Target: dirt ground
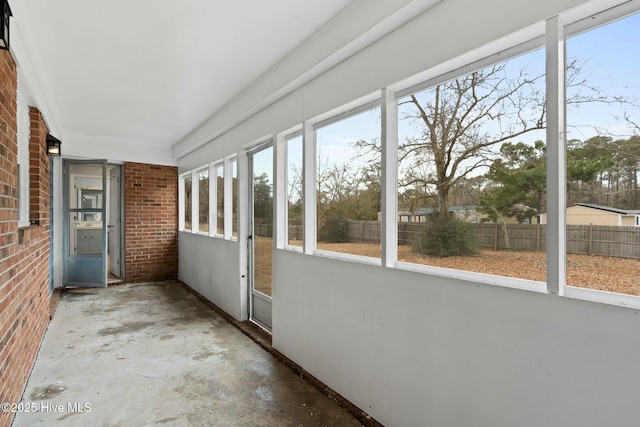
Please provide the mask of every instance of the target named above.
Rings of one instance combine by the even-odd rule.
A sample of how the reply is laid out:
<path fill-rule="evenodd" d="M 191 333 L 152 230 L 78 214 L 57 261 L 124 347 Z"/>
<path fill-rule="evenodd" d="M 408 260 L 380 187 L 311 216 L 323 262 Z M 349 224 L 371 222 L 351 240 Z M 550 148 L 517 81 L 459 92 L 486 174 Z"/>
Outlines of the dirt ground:
<path fill-rule="evenodd" d="M 546 252 L 483 250 L 480 255 L 472 257 L 452 257 L 443 259 L 428 257 L 414 253 L 409 245 L 399 245 L 398 250 L 398 260 L 405 262 L 518 278 L 546 282 Z M 597 256 L 569 254 L 567 258 L 567 285 L 633 295 L 640 295 L 640 260 Z M 259 238 L 256 249 L 256 278 L 260 277 L 260 284 L 256 288 L 269 295 L 271 294 L 271 238 Z M 380 258 L 380 244 L 354 243 L 345 243 L 331 244 L 318 242 L 318 249 Z"/>
<path fill-rule="evenodd" d="M 431 258 L 414 253 L 409 245 L 399 245 L 398 250 L 398 260 L 400 261 L 469 271 L 546 282 L 546 252 L 517 251 L 504 251 L 482 250 L 480 255 L 472 257 Z M 640 295 L 640 260 L 586 255 L 567 254 L 567 285 L 634 295 Z M 380 249 L 378 244 L 345 243 L 341 244 L 319 244 L 319 248 L 324 249 L 376 257 L 380 257 Z"/>

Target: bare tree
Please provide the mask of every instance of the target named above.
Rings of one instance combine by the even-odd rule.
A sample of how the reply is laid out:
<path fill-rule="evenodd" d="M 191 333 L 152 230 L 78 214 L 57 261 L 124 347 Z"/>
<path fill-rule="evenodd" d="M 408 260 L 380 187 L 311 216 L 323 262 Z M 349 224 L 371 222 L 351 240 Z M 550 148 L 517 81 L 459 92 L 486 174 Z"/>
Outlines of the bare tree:
<path fill-rule="evenodd" d="M 400 101 L 399 106 L 405 105 L 403 119 L 412 124 L 416 130 L 416 135 L 407 137 L 399 143 L 399 156 L 407 171 L 403 185 L 416 185 L 431 189 L 438 198 L 438 207 L 441 216 L 446 217 L 449 207 L 449 195 L 452 188 L 480 167 L 487 166 L 495 154 L 493 148 L 501 143 L 534 130 L 544 129 L 545 123 L 545 107 L 543 89 L 543 75 L 529 76 L 523 68 L 515 73 L 505 62 L 460 77 L 407 97 Z M 419 174 L 411 173 L 426 168 L 428 172 Z"/>

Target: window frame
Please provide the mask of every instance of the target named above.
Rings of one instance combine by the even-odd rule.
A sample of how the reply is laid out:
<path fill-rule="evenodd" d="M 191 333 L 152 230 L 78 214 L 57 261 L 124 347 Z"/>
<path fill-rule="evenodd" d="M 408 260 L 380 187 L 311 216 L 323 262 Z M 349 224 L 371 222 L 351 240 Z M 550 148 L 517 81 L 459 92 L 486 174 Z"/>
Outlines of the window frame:
<path fill-rule="evenodd" d="M 382 96 L 380 91 L 375 92 L 315 118 L 306 123 L 307 127 L 303 127 L 303 221 L 304 225 L 303 242 L 303 252 L 309 254 L 330 258 L 340 259 L 374 265 L 382 265 L 382 257 L 372 257 L 354 254 L 318 249 L 317 204 L 317 178 L 316 174 L 317 162 L 317 134 L 318 130 L 349 119 L 357 115 L 377 108 L 381 108 L 381 119 L 380 132 L 382 145 L 382 138 L 384 118 L 382 114 Z M 308 222 L 313 220 L 313 239 L 309 238 L 311 226 Z M 312 218 L 307 218 L 306 212 L 313 210 Z M 384 204 L 383 197 L 380 204 Z M 306 184 L 310 182 L 311 186 Z"/>
<path fill-rule="evenodd" d="M 302 125 L 299 125 L 277 135 L 275 143 L 276 173 L 276 214 L 276 230 L 280 230 L 276 236 L 276 242 L 277 248 L 300 253 L 304 252 L 304 192 L 304 134 Z M 301 184 L 302 201 L 303 205 L 301 226 L 303 230 L 302 246 L 289 245 L 289 212 L 288 201 L 289 175 L 289 162 L 288 147 L 289 140 L 301 137 L 302 159 L 301 165 L 302 169 Z"/>
<path fill-rule="evenodd" d="M 536 28 L 531 28 L 513 35 L 509 41 L 501 39 L 482 48 L 465 54 L 397 83 L 382 89 L 383 107 L 382 121 L 383 125 L 383 178 L 383 220 L 381 236 L 383 243 L 383 265 L 401 270 L 417 272 L 443 277 L 488 284 L 503 287 L 521 289 L 541 293 L 548 293 L 548 283 L 509 277 L 398 261 L 397 242 L 398 235 L 397 224 L 398 171 L 397 162 L 398 138 L 398 101 L 407 96 L 433 87 L 451 80 L 526 54 L 542 48 L 547 50 L 546 29 L 543 25 Z M 395 160 L 395 165 L 389 164 Z"/>

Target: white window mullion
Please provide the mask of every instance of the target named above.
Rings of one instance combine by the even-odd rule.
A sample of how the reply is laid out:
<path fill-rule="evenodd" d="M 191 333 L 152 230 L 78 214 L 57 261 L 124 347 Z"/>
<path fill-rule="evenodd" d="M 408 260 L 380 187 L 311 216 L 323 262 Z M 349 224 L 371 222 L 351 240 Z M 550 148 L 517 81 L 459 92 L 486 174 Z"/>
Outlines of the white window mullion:
<path fill-rule="evenodd" d="M 217 179 L 216 172 L 215 168 L 213 164 L 209 164 L 209 236 L 214 236 L 216 232 L 217 228 L 217 198 L 216 187 Z"/>
<path fill-rule="evenodd" d="M 232 188 L 232 162 L 234 155 L 229 157 L 225 158 L 223 167 L 224 181 L 224 235 L 224 239 L 230 239 L 232 235 L 233 217 Z"/>
<path fill-rule="evenodd" d="M 192 221 L 192 227 L 191 232 L 195 233 L 199 232 L 199 179 L 197 171 L 193 170 L 191 173 L 192 185 Z"/>
<path fill-rule="evenodd" d="M 390 89 L 382 89 L 381 117 L 382 123 L 382 155 L 381 159 L 382 177 L 382 199 L 381 203 L 382 209 L 381 237 L 382 253 L 382 266 L 394 267 L 397 260 L 397 234 L 398 230 L 397 217 L 397 205 L 398 193 L 397 189 L 398 161 L 398 106 L 395 94 Z"/>
<path fill-rule="evenodd" d="M 316 155 L 315 132 L 314 125 L 306 121 L 303 125 L 303 225 L 303 252 L 306 254 L 315 254 L 317 236 L 316 231 L 316 201 L 317 197 L 316 192 L 317 179 L 316 166 Z"/>
<path fill-rule="evenodd" d="M 184 232 L 185 228 L 185 190 L 184 175 L 180 175 L 178 179 L 179 190 L 178 194 L 179 212 L 179 230 Z"/>
<path fill-rule="evenodd" d="M 565 122 L 566 104 L 566 81 L 565 77 L 566 61 L 564 27 L 558 16 L 546 20 L 546 83 L 547 127 L 546 131 L 547 145 L 547 283 L 547 292 L 554 294 L 563 295 L 566 283 L 566 162 L 566 126 Z"/>
<path fill-rule="evenodd" d="M 275 201 L 274 206 L 275 209 L 274 214 L 275 221 L 274 238 L 277 248 L 283 248 L 287 245 L 288 233 L 287 212 L 288 208 L 287 197 L 287 150 L 286 141 L 284 135 L 277 135 L 274 147 L 274 169 L 275 173 L 274 198 Z"/>

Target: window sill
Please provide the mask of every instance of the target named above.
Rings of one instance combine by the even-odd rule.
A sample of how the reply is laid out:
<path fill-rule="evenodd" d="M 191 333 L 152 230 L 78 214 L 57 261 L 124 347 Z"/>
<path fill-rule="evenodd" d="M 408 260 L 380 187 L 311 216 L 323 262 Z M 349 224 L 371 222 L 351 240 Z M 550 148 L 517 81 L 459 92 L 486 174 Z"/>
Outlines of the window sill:
<path fill-rule="evenodd" d="M 547 293 L 547 288 L 546 283 L 509 277 L 486 274 L 440 267 L 428 266 L 404 262 L 396 262 L 396 268 L 404 270 L 454 279 L 463 280 L 476 283 L 531 291 L 541 293 Z"/>
<path fill-rule="evenodd" d="M 18 242 L 20 245 L 24 245 L 37 238 L 41 237 L 44 231 L 44 227 L 38 224 L 32 224 L 24 227 L 19 227 L 18 232 Z"/>

